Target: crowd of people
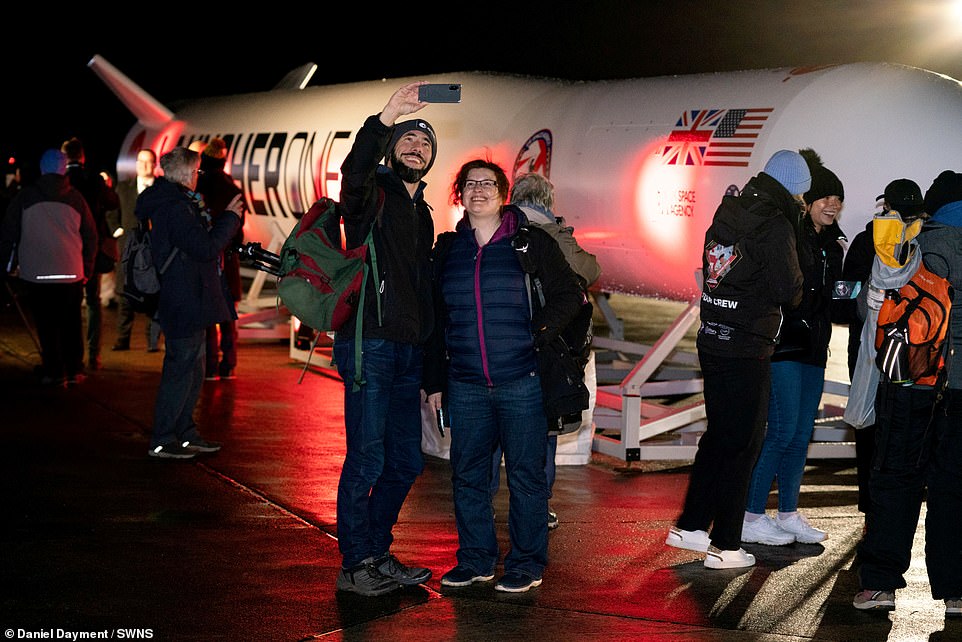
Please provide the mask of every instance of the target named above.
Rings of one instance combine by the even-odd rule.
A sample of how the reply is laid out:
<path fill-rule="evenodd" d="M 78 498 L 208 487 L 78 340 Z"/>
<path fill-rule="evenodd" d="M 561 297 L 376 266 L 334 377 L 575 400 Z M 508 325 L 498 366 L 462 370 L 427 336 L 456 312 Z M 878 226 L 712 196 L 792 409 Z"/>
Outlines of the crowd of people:
<path fill-rule="evenodd" d="M 930 380 L 893 381 L 875 365 L 876 323 L 882 300 L 910 280 L 921 263 L 953 286 L 952 312 L 962 306 L 962 174 L 948 170 L 937 176 L 923 198 L 919 185 L 906 178 L 891 181 L 879 197 L 882 212 L 849 244 L 837 224 L 844 200 L 844 185 L 812 149 L 778 151 L 738 195 L 725 195 L 706 234 L 703 258 L 703 292 L 697 346 L 704 382 L 707 428 L 700 440 L 682 512 L 666 537 L 666 545 L 705 553 L 704 565 L 712 570 L 754 566 L 756 558 L 740 545 L 818 544 L 829 537 L 797 510 L 806 457 L 824 384 L 824 374 L 833 323 L 849 325 L 849 369 L 852 381 L 846 418 L 856 430 L 859 507 L 866 520 L 854 566 L 861 586 L 851 602 L 859 610 L 894 610 L 896 589 L 903 589 L 923 500 L 926 504 L 926 562 L 933 599 L 944 600 L 946 617 L 962 617 L 962 556 L 953 536 L 962 524 L 962 443 L 959 394 L 962 378 L 956 355 L 962 341 L 962 319 L 951 313 L 944 369 Z M 771 518 L 766 513 L 773 486 L 777 485 L 777 513 Z M 855 300 L 839 292 L 861 293 Z"/>
<path fill-rule="evenodd" d="M 452 492 L 459 547 L 440 583 L 453 589 L 493 580 L 500 560 L 504 570 L 494 590 L 519 593 L 541 585 L 548 563 L 548 533 L 559 521 L 550 506 L 555 442 L 548 435 L 538 356 L 572 321 L 601 268 L 553 211 L 553 185 L 540 175 L 517 176 L 513 192 L 506 170 L 487 158 L 472 158 L 461 166 L 451 186 L 452 203 L 464 212 L 454 231 L 436 235 L 423 181 L 437 157 L 439 138 L 427 120 L 407 117 L 425 107 L 415 82 L 397 89 L 381 111 L 363 122 L 343 163 L 340 201 L 347 247 L 358 247 L 371 234 L 378 258 L 369 271 L 358 345 L 353 318 L 334 336 L 334 361 L 343 380 L 346 451 L 337 490 L 337 533 L 342 562 L 336 589 L 374 597 L 431 579 L 431 569 L 406 565 L 391 552 L 398 515 L 423 466 L 421 404 L 444 410 L 450 419 Z M 860 584 L 852 605 L 861 610 L 891 610 L 911 559 L 911 547 L 923 501 L 927 501 L 926 552 L 932 596 L 945 602 L 948 616 L 962 616 L 962 556 L 954 538 L 962 523 L 962 364 L 962 317 L 952 315 L 944 371 L 934 384 L 893 382 L 873 371 L 875 319 L 880 300 L 922 263 L 954 286 L 953 310 L 962 306 L 962 174 L 946 170 L 925 193 L 910 179 L 894 179 L 879 198 L 886 221 L 898 223 L 898 244 L 881 246 L 875 220 L 849 244 L 838 223 L 845 197 L 842 179 L 811 149 L 777 151 L 743 188 L 723 196 L 704 239 L 698 352 L 707 416 L 680 514 L 666 536 L 665 544 L 702 553 L 708 569 L 746 568 L 757 561 L 742 545 L 819 544 L 829 537 L 798 510 L 807 454 L 823 389 L 833 324 L 848 324 L 852 393 L 869 412 L 856 421 L 859 506 L 866 522 L 855 565 Z M 201 437 L 193 415 L 204 380 L 232 379 L 237 363 L 236 304 L 240 297 L 239 265 L 230 249 L 240 243 L 246 207 L 241 191 L 224 171 L 227 145 L 218 137 L 194 146 L 173 148 L 158 159 L 153 149 L 139 150 L 136 176 L 115 185 L 85 167 L 83 145 L 75 138 L 42 154 L 39 179 L 23 187 L 8 206 L 0 235 L 0 253 L 7 272 L 18 278 L 35 320 L 41 348 L 40 383 L 73 386 L 100 366 L 101 282 L 115 270 L 129 230 L 149 226 L 157 264 L 173 257 L 163 278 L 157 316 L 146 320 L 147 350 L 156 352 L 163 332 L 164 358 L 148 455 L 164 459 L 189 459 L 222 447 Z M 492 505 L 503 461 L 509 496 L 509 549 L 501 560 Z M 116 351 L 130 350 L 134 312 L 121 295 Z M 859 297 L 839 297 L 839 283 L 855 283 Z M 532 275 L 538 279 L 540 298 L 532 295 Z M 777 512 L 768 515 L 775 487 Z M 82 309 L 88 307 L 84 342 Z"/>

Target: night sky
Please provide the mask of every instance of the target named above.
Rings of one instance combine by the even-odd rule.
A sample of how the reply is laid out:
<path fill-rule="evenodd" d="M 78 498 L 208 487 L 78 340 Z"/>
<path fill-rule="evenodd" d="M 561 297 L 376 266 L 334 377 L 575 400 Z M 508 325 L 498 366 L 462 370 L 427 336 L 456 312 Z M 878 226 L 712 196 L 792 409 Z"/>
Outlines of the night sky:
<path fill-rule="evenodd" d="M 135 11 L 150 16 L 148 23 L 124 17 L 114 6 L 100 4 L 64 11 L 44 3 L 44 15 L 3 22 L 7 66 L 2 77 L 4 104 L 0 149 L 4 158 L 15 153 L 23 164 L 75 134 L 85 142 L 89 166 L 112 169 L 122 140 L 135 120 L 86 65 L 93 55 L 100 54 L 172 110 L 180 99 L 268 90 L 289 71 L 309 61 L 319 64 L 312 85 L 459 71 L 491 71 L 584 80 L 609 79 L 863 61 L 883 61 L 918 66 L 962 79 L 962 23 L 950 10 L 958 1 L 941 0 L 685 1 L 592 0 L 588 2 L 469 3 L 445 3 L 443 15 L 429 11 L 423 3 L 407 3 L 404 10 L 378 13 L 378 3 L 320 2 L 288 8 L 285 2 L 264 3 L 247 12 L 222 3 L 231 13 L 194 13 L 191 4 L 157 5 Z M 363 5 L 363 10 L 317 8 L 331 4 Z"/>

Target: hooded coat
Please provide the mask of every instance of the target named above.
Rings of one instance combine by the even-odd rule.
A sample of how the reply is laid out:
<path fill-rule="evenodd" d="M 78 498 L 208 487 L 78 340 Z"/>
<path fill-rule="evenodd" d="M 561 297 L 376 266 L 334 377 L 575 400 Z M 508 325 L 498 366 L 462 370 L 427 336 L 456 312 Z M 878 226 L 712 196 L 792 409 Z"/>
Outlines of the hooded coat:
<path fill-rule="evenodd" d="M 700 311 L 701 323 L 697 337 L 697 348 L 718 356 L 768 358 L 773 352 L 782 323 L 782 308 L 794 308 L 801 301 L 803 280 L 796 249 L 795 235 L 788 217 L 798 210 L 798 204 L 783 186 L 765 173 L 760 173 L 747 184 L 740 195 L 724 197 L 705 236 L 702 271 L 703 281 Z"/>

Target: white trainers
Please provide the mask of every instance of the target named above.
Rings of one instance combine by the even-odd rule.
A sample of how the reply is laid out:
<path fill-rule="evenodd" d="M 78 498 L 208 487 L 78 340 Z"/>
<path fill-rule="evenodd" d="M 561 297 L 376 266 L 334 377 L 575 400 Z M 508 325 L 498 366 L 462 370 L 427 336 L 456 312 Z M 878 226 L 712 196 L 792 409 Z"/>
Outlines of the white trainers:
<path fill-rule="evenodd" d="M 709 546 L 706 557 L 704 561 L 704 566 L 711 569 L 725 569 L 749 567 L 755 565 L 755 557 L 743 549 L 733 550 L 721 550 L 713 546 Z"/>
<path fill-rule="evenodd" d="M 747 519 L 743 521 L 743 527 L 741 537 L 741 542 L 752 543 L 756 543 L 775 546 L 787 545 L 793 543 L 796 538 L 792 533 L 782 529 L 770 518 L 766 515 L 763 515 L 756 520 L 750 523 Z"/>
<path fill-rule="evenodd" d="M 710 539 L 707 532 L 703 530 L 688 531 L 680 529 L 676 527 L 672 527 L 669 531 L 665 543 L 670 546 L 700 552 L 708 552 L 710 544 Z"/>
<path fill-rule="evenodd" d="M 790 534 L 794 535 L 795 540 L 801 543 L 813 544 L 828 540 L 828 534 L 826 531 L 813 527 L 801 513 L 796 512 L 790 517 L 786 519 L 779 518 L 774 521 L 778 528 Z"/>

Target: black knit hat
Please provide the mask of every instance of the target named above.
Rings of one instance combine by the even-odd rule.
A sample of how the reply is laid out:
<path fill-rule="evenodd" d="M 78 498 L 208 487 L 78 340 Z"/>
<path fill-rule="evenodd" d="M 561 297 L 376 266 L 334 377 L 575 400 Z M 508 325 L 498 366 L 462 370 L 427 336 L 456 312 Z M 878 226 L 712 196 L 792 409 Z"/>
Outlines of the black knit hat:
<path fill-rule="evenodd" d="M 889 208 L 898 212 L 905 219 L 914 219 L 921 215 L 923 208 L 923 200 L 920 188 L 917 183 L 909 179 L 902 178 L 891 181 L 885 188 L 883 197 Z"/>
<path fill-rule="evenodd" d="M 818 200 L 832 195 L 838 196 L 840 201 L 844 201 L 844 188 L 837 175 L 823 165 L 819 155 L 811 149 L 804 149 L 799 152 L 808 163 L 812 178 L 811 188 L 804 195 L 804 199 L 807 204 L 811 204 Z"/>
<path fill-rule="evenodd" d="M 391 155 L 398 140 L 406 133 L 413 130 L 421 131 L 428 137 L 431 143 L 432 151 L 431 158 L 428 162 L 424 170 L 425 175 L 433 164 L 437 154 L 437 138 L 432 126 L 426 120 L 420 119 L 414 119 L 405 121 L 396 124 L 385 153 L 386 158 L 390 159 Z"/>
<path fill-rule="evenodd" d="M 923 202 L 924 211 L 930 215 L 935 215 L 939 208 L 950 203 L 962 200 L 962 174 L 949 170 L 944 170 L 935 180 L 926 193 Z"/>

